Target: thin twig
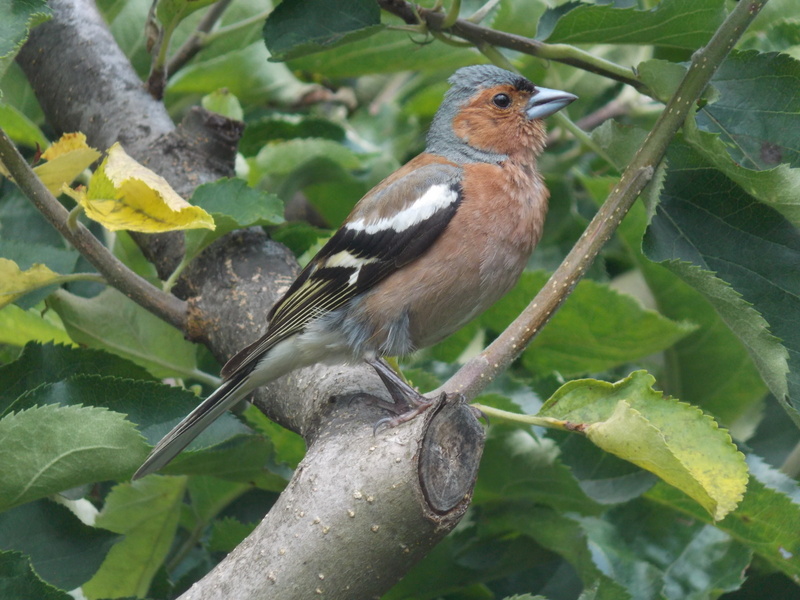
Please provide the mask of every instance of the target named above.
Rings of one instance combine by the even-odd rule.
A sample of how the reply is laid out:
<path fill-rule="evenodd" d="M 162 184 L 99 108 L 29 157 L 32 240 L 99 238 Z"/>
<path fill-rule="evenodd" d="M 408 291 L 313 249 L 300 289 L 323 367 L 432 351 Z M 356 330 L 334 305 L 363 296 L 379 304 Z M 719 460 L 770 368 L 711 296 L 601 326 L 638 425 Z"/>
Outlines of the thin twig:
<path fill-rule="evenodd" d="M 569 45 L 544 43 L 527 37 L 495 30 L 477 24 L 467 19 L 457 19 L 450 28 L 444 27 L 446 17 L 443 13 L 417 6 L 403 0 L 378 0 L 378 4 L 386 11 L 396 15 L 411 25 L 423 24 L 430 31 L 446 31 L 451 34 L 462 38 L 472 43 L 479 48 L 486 45 L 502 47 L 541 58 L 567 64 L 629 85 L 647 95 L 652 95 L 648 87 L 636 78 L 631 69 L 616 64 Z"/>
<path fill-rule="evenodd" d="M 497 374 L 507 368 L 521 353 L 564 301 L 616 229 L 646 184 L 650 181 L 674 136 L 690 114 L 690 110 L 701 95 L 719 66 L 745 30 L 768 0 L 751 0 L 738 3 L 705 47 L 695 52 L 690 66 L 681 83 L 661 114 L 655 125 L 623 174 L 619 183 L 609 196 L 576 244 L 546 284 L 520 316 L 488 347 L 479 355 L 467 363 L 441 387 L 447 391 L 462 393 L 469 399 L 476 397 L 493 379 Z"/>
<path fill-rule="evenodd" d="M 198 24 L 196 30 L 184 42 L 167 63 L 166 73 L 168 78 L 178 71 L 196 55 L 201 50 L 207 45 L 207 34 L 211 31 L 227 8 L 231 4 L 232 0 L 220 0 L 209 8 Z"/>
<path fill-rule="evenodd" d="M 187 323 L 187 306 L 185 302 L 172 295 L 163 292 L 132 271 L 112 254 L 91 233 L 86 227 L 78 222 L 73 230 L 67 224 L 68 212 L 52 195 L 33 171 L 2 128 L 0 128 L 0 159 L 22 192 L 61 235 L 70 243 L 92 264 L 108 283 L 151 312 L 182 331 L 186 331 Z"/>

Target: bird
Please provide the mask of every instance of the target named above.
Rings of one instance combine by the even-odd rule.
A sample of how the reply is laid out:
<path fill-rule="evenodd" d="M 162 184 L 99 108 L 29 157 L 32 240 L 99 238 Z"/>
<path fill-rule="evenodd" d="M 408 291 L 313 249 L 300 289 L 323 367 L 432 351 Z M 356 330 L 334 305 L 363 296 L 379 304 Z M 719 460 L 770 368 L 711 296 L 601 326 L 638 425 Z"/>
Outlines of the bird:
<path fill-rule="evenodd" d="M 402 356 L 437 343 L 480 314 L 515 285 L 541 235 L 550 195 L 537 168 L 537 158 L 545 148 L 546 136 L 544 120 L 578 98 L 571 93 L 537 86 L 519 74 L 491 65 L 474 65 L 460 68 L 447 80 L 450 85 L 430 125 L 425 150 L 383 180 L 366 194 L 268 313 L 266 333 L 234 356 L 222 367 L 222 384 L 156 445 L 132 478 L 137 479 L 164 467 L 210 424 L 255 389 L 297 368 L 317 364 L 350 364 L 365 361 L 375 369 L 394 401 L 396 416 L 379 421 L 392 428 L 415 417 L 433 403 L 408 384 L 385 362 L 384 357 Z"/>

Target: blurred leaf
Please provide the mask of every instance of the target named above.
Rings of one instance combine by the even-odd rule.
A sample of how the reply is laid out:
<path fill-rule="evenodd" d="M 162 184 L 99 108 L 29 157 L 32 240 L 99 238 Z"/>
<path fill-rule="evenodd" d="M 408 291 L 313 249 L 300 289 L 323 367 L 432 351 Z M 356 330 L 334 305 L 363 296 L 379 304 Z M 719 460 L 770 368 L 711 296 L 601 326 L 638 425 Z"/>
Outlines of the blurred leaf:
<path fill-rule="evenodd" d="M 276 461 L 284 463 L 292 469 L 296 468 L 306 452 L 306 442 L 300 435 L 281 426 L 269 419 L 255 405 L 249 405 L 243 414 L 245 420 L 257 431 L 261 433 L 270 440 L 274 448 Z"/>
<path fill-rule="evenodd" d="M 201 104 L 206 110 L 220 114 L 230 119 L 234 120 L 243 121 L 244 115 L 242 107 L 238 99 L 225 88 L 220 88 L 201 98 Z"/>
<path fill-rule="evenodd" d="M 274 60 L 282 61 L 317 52 L 339 45 L 369 36 L 382 28 L 380 21 L 380 9 L 377 4 L 371 0 L 338 0 L 333 3 L 327 0 L 284 0 L 269 14 L 264 27 L 264 40 Z"/>
<path fill-rule="evenodd" d="M 719 134 L 733 159 L 742 166 L 758 170 L 771 168 L 782 162 L 800 168 L 800 62 L 784 54 L 733 51 L 721 65 L 712 82 L 719 93 L 717 98 L 699 111 L 696 118 L 700 130 Z"/>
<path fill-rule="evenodd" d="M 792 419 L 800 426 L 800 330 L 796 326 L 800 313 L 800 270 L 795 268 L 800 262 L 800 231 L 775 211 L 753 199 L 733 182 L 713 168 L 708 167 L 687 147 L 674 145 L 668 154 L 670 165 L 656 212 L 644 237 L 643 249 L 649 259 L 662 263 L 708 299 L 728 325 L 747 347 L 765 382 L 776 397 L 783 403 Z"/>
<path fill-rule="evenodd" d="M 283 204 L 277 196 L 249 187 L 242 179 L 220 179 L 220 180 L 197 187 L 192 197 L 192 203 L 212 214 L 217 227 L 213 230 L 197 230 L 189 231 L 185 234 L 186 244 L 186 254 L 189 259 L 197 255 L 206 247 L 220 237 L 236 229 L 254 226 L 276 225 L 283 222 Z"/>
<path fill-rule="evenodd" d="M 108 150 L 107 156 L 92 176 L 87 192 L 75 191 L 68 192 L 84 209 L 89 217 L 113 232 L 122 229 L 149 233 L 198 228 L 214 229 L 213 219 L 205 211 L 186 202 L 172 188 L 166 180 L 128 156 L 118 142 Z"/>
<path fill-rule="evenodd" d="M 85 525 L 67 508 L 46 499 L 42 499 L 15 508 L 0 514 L 0 549 L 18 551 L 29 556 L 36 573 L 47 582 L 62 589 L 73 590 L 89 580 L 99 567 L 112 545 L 119 540 L 119 536 L 106 531 Z"/>
<path fill-rule="evenodd" d="M 46 265 L 37 263 L 23 272 L 14 261 L 0 257 L 0 310 L 6 306 L 27 293 L 47 286 L 60 278 L 59 274 L 52 271 Z"/>
<path fill-rule="evenodd" d="M 284 64 L 268 62 L 269 54 L 262 41 L 257 41 L 245 47 L 203 60 L 196 60 L 182 69 L 169 81 L 166 95 L 195 94 L 206 94 L 211 89 L 225 88 L 242 102 L 259 104 L 270 103 L 290 104 L 295 102 L 306 93 L 313 90 L 315 86 L 300 82 Z"/>
<path fill-rule="evenodd" d="M 34 571 L 28 558 L 17 552 L 0 552 L 0 596 L 8 600 L 20 600 L 32 598 L 39 600 L 73 600 L 72 596 L 45 583 Z"/>
<path fill-rule="evenodd" d="M 632 8 L 618 9 L 612 4 L 595 5 L 573 2 L 566 5 L 571 10 L 565 11 L 564 7 L 550 9 L 542 17 L 536 38 L 551 43 L 578 44 L 644 44 L 693 50 L 704 45 L 711 37 L 726 15 L 724 0 L 663 0 L 655 8 L 645 11 Z M 550 16 L 550 11 L 555 11 L 556 21 Z"/>
<path fill-rule="evenodd" d="M 15 346 L 23 346 L 30 342 L 53 342 L 61 344 L 74 344 L 64 329 L 57 315 L 51 312 L 44 315 L 34 309 L 25 310 L 17 305 L 11 305 L 0 311 L 0 344 L 7 344 Z"/>
<path fill-rule="evenodd" d="M 27 39 L 31 29 L 51 18 L 52 13 L 50 8 L 45 0 L 13 0 L 0 4 L 0 78 L 4 75 L 9 65 L 14 59 L 17 53 Z"/>
<path fill-rule="evenodd" d="M 595 562 L 591 542 L 578 522 L 551 508 L 545 507 L 527 507 L 523 509 L 508 505 L 490 513 L 485 517 L 490 531 L 516 533 L 530 537 L 542 546 L 564 557 L 573 567 L 579 576 L 585 588 L 593 588 L 596 592 L 595 598 L 611 600 L 625 600 L 634 597 L 619 583 L 603 572 Z"/>
<path fill-rule="evenodd" d="M 128 477 L 145 458 L 147 447 L 134 425 L 119 414 L 98 408 L 42 406 L 7 415 L 0 420 L 0 462 L 4 467 L 0 472 L 0 489 L 5 490 L 0 500 L 0 511 L 52 494 L 87 483 Z"/>
<path fill-rule="evenodd" d="M 796 582 L 800 576 L 800 538 L 796 535 L 800 528 L 800 496 L 796 483 L 784 478 L 778 478 L 786 482 L 784 489 L 774 489 L 772 484 L 764 482 L 776 478 L 775 471 L 764 465 L 750 461 L 751 475 L 747 490 L 739 507 L 722 521 L 715 523 L 717 528 L 727 533 L 768 562 L 771 567 L 780 570 Z M 710 522 L 709 516 L 677 489 L 660 483 L 646 493 L 646 498 L 704 522 Z"/>
<path fill-rule="evenodd" d="M 274 452 L 270 441 L 260 436 L 250 435 L 238 435 L 203 452 L 184 452 L 161 470 L 166 474 L 195 475 L 211 476 L 233 482 L 245 482 L 269 491 L 283 491 L 288 481 L 291 472 L 276 473 L 270 468 Z"/>
<path fill-rule="evenodd" d="M 748 476 L 743 456 L 732 443 L 728 431 L 720 430 L 715 422 L 696 407 L 667 399 L 653 389 L 654 378 L 642 370 L 615 384 L 594 380 L 575 380 L 564 385 L 547 401 L 538 415 L 568 421 L 570 429 L 576 429 L 601 448 L 652 472 L 691 496 L 717 519 L 721 519 L 737 506 L 746 488 Z"/>
<path fill-rule="evenodd" d="M 597 372 L 641 358 L 669 347 L 694 329 L 694 325 L 671 321 L 652 311 L 646 310 L 632 297 L 622 294 L 601 283 L 584 279 L 578 285 L 569 299 L 523 353 L 523 363 L 534 376 L 542 376 L 555 371 L 566 377 Z M 502 331 L 527 305 L 548 279 L 544 272 L 525 272 L 514 289 L 479 318 L 479 322 L 495 331 Z"/>
<path fill-rule="evenodd" d="M 494 501 L 526 500 L 551 506 L 560 510 L 591 514 L 599 512 L 600 506 L 584 494 L 574 477 L 558 458 L 558 450 L 551 440 L 533 436 L 525 430 L 494 425 L 489 431 L 472 502 L 477 506 Z"/>
<path fill-rule="evenodd" d="M 239 145 L 240 151 L 246 156 L 257 154 L 260 149 L 269 142 L 276 141 L 283 141 L 294 138 L 313 138 L 328 139 L 341 143 L 345 141 L 345 132 L 342 126 L 329 120 L 311 116 L 302 117 L 298 115 L 288 114 L 273 114 L 253 121 L 249 121 Z"/>
<path fill-rule="evenodd" d="M 180 477 L 147 477 L 137 481 L 115 486 L 107 497 L 105 505 L 97 519 L 97 525 L 119 534 L 124 534 L 125 538 L 112 548 L 97 574 L 83 586 L 83 591 L 90 600 L 102 598 L 145 597 L 155 574 L 161 566 L 172 544 L 176 530 L 187 479 Z"/>
<path fill-rule="evenodd" d="M 196 372 L 195 346 L 186 340 L 181 332 L 147 311 L 115 289 L 108 288 L 91 299 L 82 298 L 60 289 L 50 297 L 49 304 L 59 314 L 72 340 L 89 347 L 104 349 L 142 366 L 158 378 L 174 376 L 191 378 Z"/>
<path fill-rule="evenodd" d="M 108 353 L 84 348 L 71 348 L 50 343 L 46 344 L 28 343 L 15 362 L 0 366 L 0 415 L 4 414 L 12 403 L 21 395 L 38 387 L 42 384 L 59 381 L 80 373 L 90 374 L 101 373 L 108 376 L 132 379 L 151 379 L 146 371 L 130 362 Z"/>
<path fill-rule="evenodd" d="M 164 25 L 166 29 L 173 29 L 185 18 L 190 14 L 215 2 L 217 0 L 158 0 L 156 11 L 156 15 L 159 21 Z"/>
<path fill-rule="evenodd" d="M 15 143 L 33 148 L 38 146 L 42 148 L 47 146 L 48 141 L 38 126 L 32 121 L 19 109 L 11 105 L 0 102 L 0 126 Z M 0 58 L 0 65 L 2 65 L 2 58 Z"/>
<path fill-rule="evenodd" d="M 248 491 L 252 489 L 251 485 L 244 483 L 224 480 L 214 477 L 200 475 L 188 478 L 187 489 L 190 498 L 191 512 L 196 522 L 205 523 L 211 521 L 225 508 Z M 192 527 L 197 526 L 192 523 Z"/>
<path fill-rule="evenodd" d="M 677 89 L 688 69 L 688 65 L 676 63 L 670 61 L 658 59 L 649 59 L 639 64 L 636 69 L 640 80 L 648 86 L 648 88 L 654 92 L 656 98 L 665 103 L 666 103 Z M 608 121 L 605 123 L 610 123 L 613 121 Z"/>
<path fill-rule="evenodd" d="M 260 150 L 255 159 L 255 163 L 262 172 L 277 175 L 288 175 L 304 164 L 314 159 L 325 159 L 345 169 L 356 169 L 361 167 L 361 162 L 357 155 L 343 145 L 328 139 L 295 139 L 267 144 Z"/>
<path fill-rule="evenodd" d="M 252 532 L 256 525 L 255 523 L 251 524 L 242 523 L 230 517 L 225 518 L 214 522 L 207 545 L 209 550 L 213 552 L 230 552 Z"/>
<path fill-rule="evenodd" d="M 486 62 L 486 58 L 471 47 L 457 47 L 442 43 L 433 39 L 423 37 L 410 45 L 408 33 L 400 31 L 381 31 L 366 38 L 323 52 L 294 59 L 288 64 L 293 69 L 319 74 L 327 79 L 337 79 L 355 77 L 377 73 L 393 74 L 405 70 L 430 73 L 439 71 L 446 72 L 448 77 L 458 67 Z"/>

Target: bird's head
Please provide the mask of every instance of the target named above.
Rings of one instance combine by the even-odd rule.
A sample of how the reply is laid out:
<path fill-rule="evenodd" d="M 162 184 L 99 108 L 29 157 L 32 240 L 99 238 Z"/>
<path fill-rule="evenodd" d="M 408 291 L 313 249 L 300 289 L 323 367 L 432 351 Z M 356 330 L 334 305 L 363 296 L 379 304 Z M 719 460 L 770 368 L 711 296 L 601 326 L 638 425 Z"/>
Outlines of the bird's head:
<path fill-rule="evenodd" d="M 477 65 L 458 69 L 449 80 L 451 86 L 434 118 L 427 140 L 427 152 L 441 155 L 457 162 L 502 162 L 512 155 L 522 153 L 541 153 L 546 137 L 542 120 L 558 111 L 577 98 L 574 94 L 536 86 L 522 76 L 491 65 Z"/>

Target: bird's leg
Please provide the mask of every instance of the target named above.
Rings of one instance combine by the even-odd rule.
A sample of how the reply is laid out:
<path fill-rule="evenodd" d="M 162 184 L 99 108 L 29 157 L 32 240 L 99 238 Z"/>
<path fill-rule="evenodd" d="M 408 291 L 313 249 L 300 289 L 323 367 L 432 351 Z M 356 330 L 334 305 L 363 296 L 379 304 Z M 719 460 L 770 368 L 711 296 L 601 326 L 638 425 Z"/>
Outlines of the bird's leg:
<path fill-rule="evenodd" d="M 373 367 L 383 382 L 395 404 L 381 403 L 381 406 L 395 413 L 395 417 L 388 417 L 380 420 L 376 423 L 374 428 L 376 432 L 381 427 L 385 425 L 389 428 L 395 427 L 416 417 L 434 404 L 434 400 L 427 398 L 410 386 L 382 359 L 368 359 L 366 362 Z"/>

